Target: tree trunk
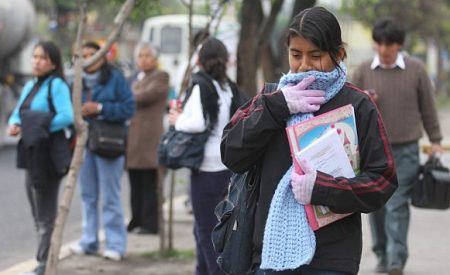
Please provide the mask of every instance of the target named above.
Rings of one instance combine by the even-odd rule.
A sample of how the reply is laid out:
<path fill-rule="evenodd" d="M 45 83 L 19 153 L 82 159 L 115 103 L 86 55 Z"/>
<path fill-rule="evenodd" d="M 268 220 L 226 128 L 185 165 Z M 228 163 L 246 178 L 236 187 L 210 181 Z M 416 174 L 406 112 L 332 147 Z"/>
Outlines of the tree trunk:
<path fill-rule="evenodd" d="M 163 210 L 164 198 L 164 183 L 165 175 L 167 170 L 162 168 L 161 169 L 157 169 L 158 180 L 157 181 L 157 188 L 158 210 L 158 226 L 160 242 L 160 247 L 159 249 L 161 254 L 165 251 L 166 247 L 166 242 L 165 244 L 166 237 L 165 230 L 164 209 Z"/>
<path fill-rule="evenodd" d="M 75 71 L 75 77 L 72 95 L 74 104 L 73 105 L 75 116 L 75 126 L 77 138 L 74 153 L 64 188 L 63 198 L 59 207 L 58 214 L 54 226 L 54 230 L 52 234 L 50 246 L 47 261 L 45 275 L 55 275 L 57 267 L 59 254 L 61 245 L 65 222 L 68 214 L 76 185 L 79 170 L 83 161 L 83 157 L 84 149 L 87 137 L 87 128 L 81 114 L 81 82 L 83 61 L 81 57 L 81 43 L 84 32 L 84 28 L 86 19 L 86 7 L 87 3 L 83 1 L 82 3 L 79 3 L 80 11 L 80 19 L 75 46 L 75 53 L 74 55 L 75 63 L 74 67 Z"/>
<path fill-rule="evenodd" d="M 289 69 L 288 55 L 286 41 L 286 36 L 281 36 L 279 41 L 278 44 L 280 49 L 278 58 L 282 61 L 281 62 L 279 68 L 278 67 L 279 72 L 287 72 Z M 296 0 L 293 7 L 289 22 L 290 23 L 295 16 L 303 10 L 309 8 L 310 8 L 316 5 L 316 0 Z M 287 33 L 289 26 L 286 26 L 285 31 L 283 32 Z"/>
<path fill-rule="evenodd" d="M 59 254 L 61 246 L 65 223 L 67 218 L 77 181 L 80 168 L 83 161 L 83 155 L 88 133 L 86 124 L 83 119 L 81 113 L 81 103 L 82 75 L 83 67 L 87 66 L 81 57 L 81 45 L 83 37 L 86 18 L 87 0 L 79 0 L 78 4 L 80 11 L 80 20 L 75 45 L 75 52 L 74 56 L 75 62 L 75 72 L 72 96 L 75 119 L 75 126 L 77 139 L 76 146 L 69 171 L 64 188 L 63 197 L 60 204 L 54 226 L 54 230 L 52 234 L 45 274 L 48 275 L 55 275 L 57 268 Z M 105 54 L 110 46 L 117 38 L 127 17 L 128 17 L 134 4 L 134 0 L 127 0 L 123 5 L 115 19 L 115 27 L 104 46 L 92 57 L 88 60 L 89 64 L 93 64 Z"/>
<path fill-rule="evenodd" d="M 255 49 L 258 31 L 259 20 L 262 13 L 260 6 L 261 4 L 259 0 L 244 0 L 242 5 L 240 22 L 241 26 L 240 34 L 237 53 L 237 85 L 244 91 L 251 96 L 256 95 L 257 91 L 256 78 L 258 69 L 256 60 Z"/>
<path fill-rule="evenodd" d="M 255 95 L 257 92 L 257 76 L 258 68 L 262 67 L 264 82 L 277 82 L 283 72 L 285 72 L 289 69 L 286 48 L 285 34 L 288 27 L 285 28 L 276 46 L 280 50 L 274 51 L 270 42 L 277 16 L 280 12 L 283 5 L 284 0 L 276 0 L 272 1 L 271 11 L 267 18 L 264 19 L 260 1 L 254 0 L 244 0 L 241 9 L 241 30 L 238 47 L 237 66 L 237 84 L 246 92 L 250 95 Z M 291 18 L 304 9 L 315 5 L 316 0 L 296 0 L 293 5 Z"/>
<path fill-rule="evenodd" d="M 278 73 L 275 57 L 272 50 L 271 39 L 272 34 L 276 21 L 276 19 L 283 5 L 284 0 L 275 0 L 272 5 L 270 13 L 263 23 L 260 31 L 258 40 L 257 44 L 256 55 L 262 69 L 265 82 L 278 82 L 277 72 Z"/>

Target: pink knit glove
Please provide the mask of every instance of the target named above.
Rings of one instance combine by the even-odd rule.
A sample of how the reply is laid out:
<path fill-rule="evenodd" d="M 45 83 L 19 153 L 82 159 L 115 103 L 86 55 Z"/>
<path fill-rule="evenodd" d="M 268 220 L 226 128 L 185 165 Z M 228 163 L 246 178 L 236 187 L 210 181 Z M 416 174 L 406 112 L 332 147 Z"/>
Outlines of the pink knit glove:
<path fill-rule="evenodd" d="M 291 181 L 292 189 L 294 196 L 298 203 L 305 205 L 311 202 L 312 193 L 315 182 L 317 175 L 317 171 L 313 168 L 311 166 L 305 159 L 299 159 L 300 165 L 304 173 L 303 175 L 299 174 L 293 170 L 291 177 Z"/>
<path fill-rule="evenodd" d="M 291 114 L 304 113 L 308 113 L 318 111 L 320 107 L 325 101 L 325 92 L 321 90 L 305 90 L 315 79 L 314 77 L 307 77 L 297 84 L 293 86 L 288 86 L 281 88 L 283 94 L 287 103 L 290 113 Z"/>

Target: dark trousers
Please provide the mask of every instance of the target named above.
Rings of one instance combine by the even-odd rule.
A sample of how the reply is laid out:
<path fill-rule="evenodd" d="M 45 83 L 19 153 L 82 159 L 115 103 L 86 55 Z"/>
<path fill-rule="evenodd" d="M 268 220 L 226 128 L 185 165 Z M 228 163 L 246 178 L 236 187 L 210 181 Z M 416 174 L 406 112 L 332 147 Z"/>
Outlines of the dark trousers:
<path fill-rule="evenodd" d="M 130 184 L 130 199 L 132 216 L 127 230 L 131 230 L 137 227 L 140 227 L 153 233 L 158 233 L 158 220 L 157 179 L 157 169 L 128 169 Z"/>
<path fill-rule="evenodd" d="M 36 274 L 44 274 L 45 266 L 49 250 L 51 237 L 57 212 L 58 194 L 61 178 L 50 178 L 45 186 L 46 187 L 36 188 L 28 171 L 26 177 L 26 190 L 37 233 L 38 233 L 38 249 L 36 258 L 39 264 L 38 268 L 36 270 Z"/>
<path fill-rule="evenodd" d="M 191 196 L 194 219 L 194 234 L 196 242 L 196 254 L 197 258 L 196 271 L 195 275 L 216 275 L 225 274 L 218 266 L 216 262 L 218 255 L 214 250 L 212 243 L 211 236 L 212 230 L 217 223 L 217 219 L 214 213 L 215 208 L 218 203 L 223 200 L 227 193 L 227 189 L 231 174 L 227 169 L 226 171 L 212 172 L 193 171 L 191 175 Z"/>

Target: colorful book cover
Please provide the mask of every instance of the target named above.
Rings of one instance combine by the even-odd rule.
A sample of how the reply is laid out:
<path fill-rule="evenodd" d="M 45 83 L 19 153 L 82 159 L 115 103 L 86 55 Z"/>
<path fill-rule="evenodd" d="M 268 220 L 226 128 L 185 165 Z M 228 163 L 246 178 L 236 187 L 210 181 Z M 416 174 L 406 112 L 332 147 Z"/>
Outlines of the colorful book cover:
<path fill-rule="evenodd" d="M 343 144 L 351 165 L 356 175 L 359 175 L 359 157 L 358 140 L 356 124 L 353 105 L 349 104 L 320 115 L 306 121 L 303 121 L 291 126 L 287 126 L 286 130 L 291 150 L 291 154 L 293 158 L 294 167 L 297 172 L 302 173 L 298 160 L 295 156 L 299 153 L 301 149 L 306 147 L 320 137 L 330 129 L 335 129 L 339 135 Z M 328 207 L 317 205 L 305 205 L 305 209 L 307 214 L 309 224 L 314 231 L 337 220 L 346 217 L 352 213 L 343 214 L 339 214 L 331 212 Z"/>

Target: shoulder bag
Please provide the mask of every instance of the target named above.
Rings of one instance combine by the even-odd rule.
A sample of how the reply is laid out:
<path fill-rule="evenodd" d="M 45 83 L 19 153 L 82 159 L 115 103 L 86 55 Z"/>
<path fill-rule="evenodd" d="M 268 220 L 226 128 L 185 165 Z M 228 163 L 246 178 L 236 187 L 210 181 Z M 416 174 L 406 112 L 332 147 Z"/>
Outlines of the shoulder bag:
<path fill-rule="evenodd" d="M 189 133 L 175 130 L 172 126 L 168 132 L 163 135 L 157 149 L 158 160 L 161 165 L 171 169 L 178 169 L 183 167 L 193 169 L 198 169 L 202 163 L 204 154 L 205 144 L 210 134 L 209 130 L 199 133 Z"/>
<path fill-rule="evenodd" d="M 193 79 L 185 93 L 186 95 L 183 102 L 183 106 L 185 105 L 192 92 L 193 86 L 198 84 L 200 87 L 200 94 L 201 98 L 203 115 L 207 124 L 206 130 L 200 133 L 190 133 L 176 130 L 172 127 L 162 136 L 157 149 L 158 160 L 159 164 L 170 169 L 189 168 L 194 170 L 199 169 L 203 161 L 205 145 L 211 133 L 212 126 L 208 118 L 205 106 L 205 99 L 208 95 L 217 94 L 217 92 L 212 82 L 205 80 L 207 77 L 205 73 L 198 73 L 193 75 Z M 214 91 L 214 93 L 205 93 L 204 90 Z"/>
<path fill-rule="evenodd" d="M 260 173 L 260 165 L 256 165 L 248 171 L 242 174 L 233 174 L 229 187 L 228 193 L 225 199 L 216 206 L 215 212 L 218 222 L 212 232 L 212 240 L 215 251 L 220 253 L 217 262 L 220 268 L 228 274 L 235 275 L 251 274 L 252 270 L 253 242 L 253 237 L 255 214 L 259 197 Z"/>
<path fill-rule="evenodd" d="M 450 206 L 450 174 L 449 169 L 442 164 L 439 158 L 434 157 L 430 157 L 425 164 L 420 166 L 417 179 L 412 192 L 412 200 L 411 202 L 413 206 L 421 208 L 436 209 L 448 209 Z"/>
<path fill-rule="evenodd" d="M 121 156 L 125 153 L 126 147 L 127 130 L 126 125 L 122 122 L 112 122 L 98 119 L 94 118 L 89 121 L 89 125 L 88 146 L 89 150 L 102 157 L 107 158 L 116 158 Z"/>

